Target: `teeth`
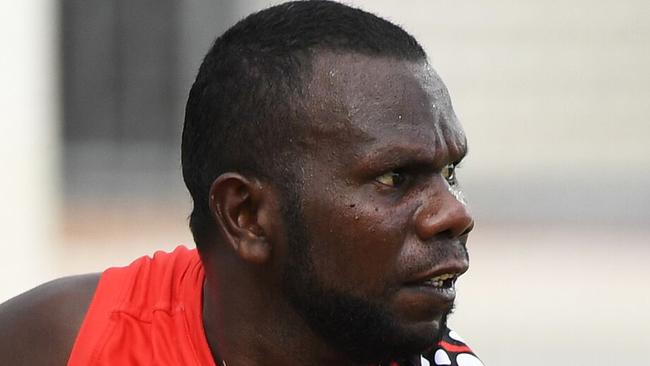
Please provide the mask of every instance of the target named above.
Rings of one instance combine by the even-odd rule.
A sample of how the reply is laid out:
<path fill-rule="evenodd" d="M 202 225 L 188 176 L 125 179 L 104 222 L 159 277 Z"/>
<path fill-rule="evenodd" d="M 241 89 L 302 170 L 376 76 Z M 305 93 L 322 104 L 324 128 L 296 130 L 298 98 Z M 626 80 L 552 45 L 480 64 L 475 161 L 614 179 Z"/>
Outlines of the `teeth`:
<path fill-rule="evenodd" d="M 430 279 L 426 281 L 425 282 L 431 286 L 440 288 L 443 287 L 445 281 L 450 279 L 454 279 L 458 277 L 458 275 L 456 274 L 447 273 L 445 274 L 439 275 Z"/>
<path fill-rule="evenodd" d="M 445 280 L 457 277 L 457 275 L 455 274 L 446 273 L 432 278 L 429 280 L 433 282 L 440 281 L 445 281 Z"/>

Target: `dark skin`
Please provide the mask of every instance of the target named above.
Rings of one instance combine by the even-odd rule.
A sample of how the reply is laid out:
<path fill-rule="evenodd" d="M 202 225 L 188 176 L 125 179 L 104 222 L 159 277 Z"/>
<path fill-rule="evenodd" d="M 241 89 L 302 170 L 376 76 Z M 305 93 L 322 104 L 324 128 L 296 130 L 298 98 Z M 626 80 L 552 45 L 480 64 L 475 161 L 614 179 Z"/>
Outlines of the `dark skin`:
<path fill-rule="evenodd" d="M 99 273 L 62 278 L 39 286 L 0 305 L 0 364 L 21 366 L 36 365 L 65 365 L 67 361 L 75 339 L 99 279 Z"/>
<path fill-rule="evenodd" d="M 414 336 L 433 337 L 439 328 L 441 318 L 452 305 L 414 286 L 405 285 L 444 265 L 461 273 L 468 269 L 464 244 L 474 222 L 445 175 L 448 166 L 461 161 L 466 151 L 464 136 L 449 102 L 448 95 L 440 79 L 424 64 L 352 55 L 326 55 L 315 57 L 313 78 L 308 86 L 312 121 L 301 136 L 302 198 L 304 224 L 315 243 L 311 254 L 317 276 L 328 287 L 386 305 L 403 329 Z M 278 365 L 355 364 L 347 355 L 334 348 L 308 326 L 281 294 L 283 269 L 287 258 L 286 224 L 280 220 L 279 193 L 270 183 L 234 174 L 221 176 L 213 185 L 211 204 L 222 236 L 228 245 L 215 245 L 213 251 L 205 254 L 207 273 L 204 315 L 209 342 L 214 352 L 229 365 Z"/>
<path fill-rule="evenodd" d="M 415 283 L 438 271 L 461 273 L 468 269 L 465 243 L 473 222 L 454 182 L 453 167 L 466 153 L 465 137 L 452 109 L 444 84 L 426 64 L 349 54 L 337 55 L 322 53 L 314 58 L 313 75 L 307 86 L 310 123 L 297 135 L 302 183 L 298 185 L 302 206 L 302 220 L 309 237 L 313 274 L 325 288 L 359 298 L 382 307 L 401 331 L 416 340 L 427 339 L 436 334 L 453 301 Z M 211 186 L 210 206 L 219 232 L 214 244 L 201 255 L 206 271 L 204 290 L 204 328 L 216 361 L 227 361 L 228 366 L 263 365 L 359 365 L 306 323 L 283 293 L 283 275 L 290 253 L 288 234 L 291 229 L 281 213 L 282 194 L 272 182 L 234 172 L 221 175 Z M 64 365 L 97 283 L 98 275 L 88 275 L 47 284 L 0 305 L 0 363 L 16 365 Z"/>

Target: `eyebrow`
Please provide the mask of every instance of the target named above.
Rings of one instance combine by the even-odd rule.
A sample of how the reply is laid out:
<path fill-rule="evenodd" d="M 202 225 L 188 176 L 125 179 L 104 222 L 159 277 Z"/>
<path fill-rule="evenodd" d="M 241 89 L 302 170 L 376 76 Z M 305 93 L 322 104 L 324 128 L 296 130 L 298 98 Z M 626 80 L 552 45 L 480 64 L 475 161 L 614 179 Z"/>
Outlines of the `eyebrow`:
<path fill-rule="evenodd" d="M 447 160 L 451 162 L 459 162 L 467 155 L 467 145 L 463 140 L 456 143 L 458 153 L 453 156 L 436 156 L 431 150 L 412 145 L 402 145 L 381 147 L 368 152 L 359 161 L 360 166 L 366 167 L 374 170 L 378 170 L 410 166 L 431 166 L 444 165 Z"/>

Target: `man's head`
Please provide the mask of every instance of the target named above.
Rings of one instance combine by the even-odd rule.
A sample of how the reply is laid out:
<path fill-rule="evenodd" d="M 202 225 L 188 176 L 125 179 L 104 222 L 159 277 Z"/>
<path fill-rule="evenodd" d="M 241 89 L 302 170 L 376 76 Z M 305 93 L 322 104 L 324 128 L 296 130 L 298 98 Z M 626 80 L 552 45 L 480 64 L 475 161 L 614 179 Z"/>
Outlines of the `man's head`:
<path fill-rule="evenodd" d="M 304 115 L 310 104 L 318 101 L 307 100 L 304 90 L 305 80 L 311 76 L 314 55 L 328 51 L 339 53 L 351 53 L 413 61 L 425 61 L 426 55 L 414 38 L 392 23 L 363 11 L 330 1 L 299 1 L 276 6 L 251 15 L 239 22 L 218 38 L 204 59 L 188 99 L 182 143 L 183 176 L 194 202 L 190 223 L 198 248 L 209 244 L 216 229 L 208 204 L 210 186 L 220 174 L 230 171 L 246 172 L 274 180 L 278 185 L 291 185 L 295 179 L 292 161 L 295 153 L 295 138 L 309 122 Z"/>
<path fill-rule="evenodd" d="M 183 173 L 195 205 L 190 223 L 198 246 L 204 252 L 225 242 L 250 266 L 264 266 L 277 281 L 263 279 L 264 291 L 277 287 L 277 296 L 288 303 L 318 337 L 349 358 L 362 362 L 377 361 L 419 352 L 434 345 L 453 304 L 455 276 L 468 269 L 465 242 L 473 223 L 462 201 L 453 170 L 466 153 L 466 140 L 451 106 L 445 86 L 430 67 L 420 46 L 403 29 L 365 12 L 329 2 L 313 1 L 281 5 L 247 17 L 218 39 L 202 65 L 188 102 L 183 142 Z"/>

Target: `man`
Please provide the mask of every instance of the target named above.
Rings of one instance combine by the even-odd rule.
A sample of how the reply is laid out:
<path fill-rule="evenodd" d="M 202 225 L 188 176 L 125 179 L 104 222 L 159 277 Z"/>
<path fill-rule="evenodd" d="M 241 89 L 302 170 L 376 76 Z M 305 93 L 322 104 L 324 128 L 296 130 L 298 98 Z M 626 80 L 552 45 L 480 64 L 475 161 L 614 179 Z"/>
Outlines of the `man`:
<path fill-rule="evenodd" d="M 478 365 L 482 364 L 445 324 L 455 298 L 454 281 L 469 268 L 465 243 L 473 224 L 459 190 L 454 170 L 466 153 L 466 139 L 452 108 L 446 88 L 430 66 L 420 45 L 404 30 L 374 15 L 329 1 L 283 3 L 245 18 L 217 39 L 202 64 L 188 99 L 182 145 L 183 176 L 194 201 L 190 224 L 198 250 L 179 249 L 139 259 L 128 267 L 54 281 L 4 303 L 0 311 L 0 361 L 13 365 L 99 365 L 111 364 L 214 365 Z"/>

